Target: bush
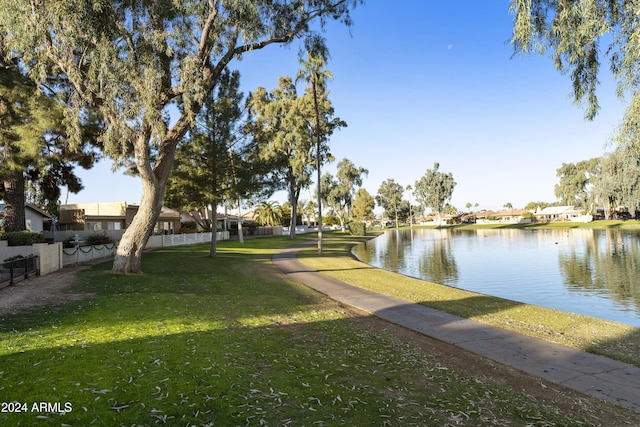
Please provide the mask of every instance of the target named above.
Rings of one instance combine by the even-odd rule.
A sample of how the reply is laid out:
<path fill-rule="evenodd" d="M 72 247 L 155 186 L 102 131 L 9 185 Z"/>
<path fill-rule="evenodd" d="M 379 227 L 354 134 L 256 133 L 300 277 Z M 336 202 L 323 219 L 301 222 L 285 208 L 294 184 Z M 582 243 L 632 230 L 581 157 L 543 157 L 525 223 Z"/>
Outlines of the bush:
<path fill-rule="evenodd" d="M 7 258 L 2 261 L 5 263 L 9 263 L 9 262 L 25 258 L 23 255 L 17 255 L 15 256 L 14 256 Z"/>
<path fill-rule="evenodd" d="M 331 215 L 326 215 L 324 216 L 323 217 L 323 226 L 328 226 L 337 225 L 341 224 L 340 220 L 337 216 Z"/>
<path fill-rule="evenodd" d="M 185 221 L 181 222 L 181 229 L 188 230 L 196 230 L 197 228 L 197 223 L 194 221 Z"/>
<path fill-rule="evenodd" d="M 2 240 L 8 241 L 8 246 L 24 246 L 31 245 L 35 243 L 46 243 L 45 239 L 42 233 L 36 232 L 24 231 L 19 232 L 10 232 L 6 233 L 2 236 Z"/>
<path fill-rule="evenodd" d="M 352 222 L 348 224 L 350 233 L 353 235 L 358 236 L 365 236 L 366 234 L 366 224 L 363 222 Z"/>
<path fill-rule="evenodd" d="M 108 244 L 113 243 L 113 239 L 112 239 L 105 234 L 107 233 L 97 233 L 95 234 L 89 235 L 86 239 L 86 243 L 91 246 Z"/>

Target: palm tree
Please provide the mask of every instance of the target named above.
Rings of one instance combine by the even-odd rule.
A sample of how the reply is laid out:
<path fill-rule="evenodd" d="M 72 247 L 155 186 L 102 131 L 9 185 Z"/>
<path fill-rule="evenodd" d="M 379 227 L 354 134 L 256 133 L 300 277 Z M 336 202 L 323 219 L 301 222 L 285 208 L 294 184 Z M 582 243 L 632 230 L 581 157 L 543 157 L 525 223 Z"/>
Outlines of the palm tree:
<path fill-rule="evenodd" d="M 257 222 L 264 225 L 272 226 L 279 223 L 282 217 L 282 211 L 280 206 L 277 201 L 268 201 L 266 202 L 262 202 L 257 205 L 254 210 L 256 217 Z"/>
<path fill-rule="evenodd" d="M 318 103 L 318 91 L 325 93 L 325 78 L 333 79 L 331 73 L 327 70 L 323 69 L 326 64 L 327 57 L 326 52 L 307 52 L 308 60 L 301 59 L 300 62 L 304 69 L 298 71 L 296 81 L 303 79 L 308 83 L 311 83 L 313 96 L 315 115 L 316 153 L 318 190 L 317 191 L 318 217 L 318 252 L 322 253 L 322 222 L 321 183 L 321 155 L 320 151 L 322 138 L 320 128 L 320 113 Z"/>

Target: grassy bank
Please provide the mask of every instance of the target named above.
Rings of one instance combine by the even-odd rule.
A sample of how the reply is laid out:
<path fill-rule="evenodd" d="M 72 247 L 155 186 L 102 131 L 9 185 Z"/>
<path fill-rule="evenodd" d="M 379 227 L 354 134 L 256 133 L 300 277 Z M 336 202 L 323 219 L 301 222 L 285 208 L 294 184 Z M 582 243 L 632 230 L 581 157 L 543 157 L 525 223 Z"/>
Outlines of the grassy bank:
<path fill-rule="evenodd" d="M 440 228 L 463 229 L 499 229 L 503 228 L 514 229 L 574 229 L 578 228 L 585 229 L 606 229 L 635 231 L 640 231 L 640 221 L 634 220 L 623 221 L 617 220 L 613 221 L 595 221 L 587 223 L 573 222 L 559 222 L 519 224 L 458 224 L 450 225 L 444 224 L 440 226 L 422 226 L 414 225 L 413 228 L 423 228 L 427 229 Z M 399 228 L 411 228 L 408 226 L 403 226 Z"/>
<path fill-rule="evenodd" d="M 327 250 L 320 257 L 311 247 L 300 253 L 299 258 L 308 266 L 347 283 L 379 293 L 430 307 L 456 315 L 524 334 L 529 335 L 640 366 L 640 328 L 619 323 L 551 309 L 529 305 L 428 282 L 374 268 L 360 262 L 351 255 L 350 250 L 353 245 L 363 242 L 365 238 L 357 238 L 338 235 L 326 243 Z"/>
<path fill-rule="evenodd" d="M 0 393 L 5 411 L 0 411 L 1 425 L 35 426 L 40 425 L 194 425 L 202 426 L 399 425 L 615 425 L 634 416 L 625 411 L 598 402 L 574 400 L 562 405 L 508 387 L 485 376 L 468 376 L 416 345 L 401 340 L 379 327 L 373 328 L 370 321 L 276 272 L 270 256 L 292 242 L 280 237 L 219 244 L 219 257 L 207 258 L 207 245 L 167 249 L 144 254 L 142 276 L 111 275 L 109 263 L 82 272 L 68 292 L 83 295 L 85 299 L 0 317 Z M 320 258 L 306 251 L 305 262 L 344 267 L 354 262 L 345 251 L 354 241 L 342 238 L 328 243 L 326 253 Z"/>

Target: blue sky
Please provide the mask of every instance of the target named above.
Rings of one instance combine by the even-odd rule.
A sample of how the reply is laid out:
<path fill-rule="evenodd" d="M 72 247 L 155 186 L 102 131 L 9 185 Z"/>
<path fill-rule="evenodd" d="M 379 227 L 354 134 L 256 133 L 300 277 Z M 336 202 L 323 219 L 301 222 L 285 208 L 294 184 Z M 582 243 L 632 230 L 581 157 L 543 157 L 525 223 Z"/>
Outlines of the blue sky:
<path fill-rule="evenodd" d="M 329 87 L 336 114 L 349 125 L 333 135 L 330 144 L 336 161 L 322 170 L 334 173 L 336 163 L 345 157 L 370 171 L 363 185 L 374 196 L 382 181 L 391 178 L 403 185 L 413 185 L 437 161 L 441 171 L 452 173 L 457 183 L 451 204 L 463 210 L 467 202 L 478 203 L 480 209 L 501 209 L 507 201 L 519 209 L 531 201 L 555 201 L 556 170 L 564 162 L 575 162 L 603 155 L 624 110 L 624 105 L 615 95 L 615 85 L 608 74 L 603 73 L 598 94 L 602 110 L 593 122 L 584 121 L 584 108 L 573 104 L 569 77 L 555 70 L 551 59 L 537 55 L 512 57 L 510 42 L 513 16 L 508 13 L 509 1 L 462 0 L 455 3 L 417 0 L 396 2 L 370 0 L 353 13 L 355 24 L 350 30 L 339 24 L 328 25 L 325 35 L 332 54 L 327 67 L 334 77 Z M 282 74 L 294 76 L 299 68 L 296 44 L 285 48 L 273 46 L 251 53 L 231 66 L 241 71 L 243 91 L 248 92 L 259 86 L 272 90 Z M 69 194 L 68 203 L 107 201 L 139 202 L 141 186 L 139 180 L 111 172 L 109 160 L 105 160 L 92 170 L 79 172 L 86 189 L 76 195 Z M 279 192 L 272 198 L 284 203 L 287 194 Z M 300 198 L 309 199 L 306 191 Z"/>

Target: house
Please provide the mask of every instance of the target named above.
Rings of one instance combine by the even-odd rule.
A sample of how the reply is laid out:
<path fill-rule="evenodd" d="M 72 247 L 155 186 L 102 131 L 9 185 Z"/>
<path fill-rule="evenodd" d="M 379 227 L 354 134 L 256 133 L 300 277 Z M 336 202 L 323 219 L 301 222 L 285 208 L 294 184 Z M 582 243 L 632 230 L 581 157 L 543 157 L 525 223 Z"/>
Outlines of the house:
<path fill-rule="evenodd" d="M 481 224 L 494 224 L 498 223 L 503 224 L 517 224 L 530 223 L 532 219 L 524 217 L 528 210 L 518 209 L 509 209 L 511 210 L 499 211 L 482 211 L 475 213 L 476 223 Z"/>
<path fill-rule="evenodd" d="M 35 205 L 27 203 L 25 206 L 25 230 L 37 232 L 41 232 L 46 229 L 50 229 L 50 225 L 53 219 L 52 216 Z M 2 225 L 4 217 L 5 205 L 4 203 L 0 203 L 0 228 Z"/>
<path fill-rule="evenodd" d="M 216 229 L 219 231 L 229 231 L 231 235 L 236 235 L 238 232 L 238 215 L 226 213 L 217 212 L 216 219 Z M 206 213 L 206 218 L 201 215 L 205 212 L 194 211 L 187 213 L 183 212 L 181 216 L 182 222 L 196 222 L 196 227 L 194 231 L 203 231 L 201 224 L 206 222 L 210 222 L 213 215 L 211 210 L 209 208 Z M 255 229 L 257 228 L 257 224 L 254 212 L 250 211 L 242 212 L 242 223 L 246 233 L 255 234 Z"/>
<path fill-rule="evenodd" d="M 538 209 L 534 214 L 537 221 L 542 222 L 556 222 L 560 221 L 581 222 L 590 222 L 593 220 L 593 216 L 589 214 L 585 214 L 582 210 L 578 209 L 573 206 L 553 206 L 542 209 Z"/>
<path fill-rule="evenodd" d="M 75 204 L 60 205 L 60 217 L 58 222 L 60 231 L 117 231 L 126 229 L 131 223 L 138 210 L 139 205 L 122 202 L 101 202 L 97 203 Z M 180 232 L 180 213 L 169 208 L 163 207 L 155 227 L 154 234 L 175 234 Z"/>

